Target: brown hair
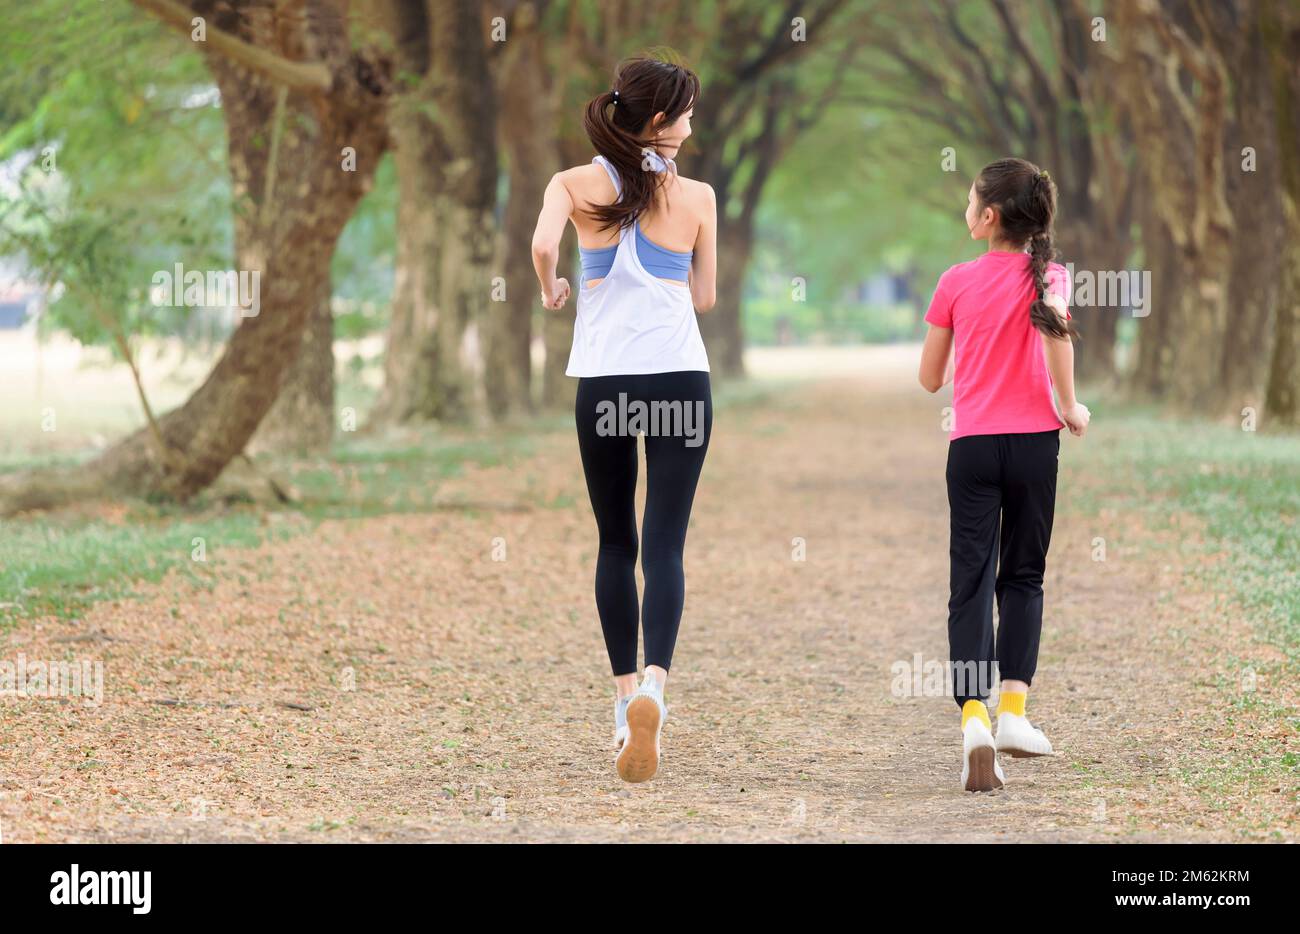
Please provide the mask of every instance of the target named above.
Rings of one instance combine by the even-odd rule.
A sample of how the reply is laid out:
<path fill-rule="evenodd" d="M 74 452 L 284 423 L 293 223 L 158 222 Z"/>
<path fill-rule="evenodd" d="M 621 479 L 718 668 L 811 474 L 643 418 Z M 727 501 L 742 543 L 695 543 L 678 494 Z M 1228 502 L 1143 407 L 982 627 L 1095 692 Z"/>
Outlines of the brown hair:
<path fill-rule="evenodd" d="M 1049 263 L 1056 258 L 1053 229 L 1057 196 L 1056 186 L 1048 174 L 1032 163 L 1018 158 L 1005 158 L 990 163 L 982 169 L 974 185 L 980 208 L 991 207 L 998 211 L 1002 235 L 1015 246 L 1022 247 L 1028 243 L 1036 297 L 1030 308 L 1031 321 L 1040 332 L 1059 339 L 1076 337 L 1073 325 L 1062 319 L 1044 300 L 1047 289 L 1046 275 Z"/>
<path fill-rule="evenodd" d="M 613 204 L 592 207 L 587 212 L 600 223 L 600 230 L 629 225 L 652 205 L 655 192 L 666 180 L 660 173 L 646 171 L 643 165 L 642 147 L 652 146 L 652 141 L 639 135 L 656 113 L 664 112 L 662 127 L 671 125 L 694 104 L 700 93 L 700 80 L 694 72 L 669 58 L 676 58 L 669 50 L 629 58 L 618 65 L 611 88 L 595 97 L 587 104 L 584 116 L 584 128 L 596 151 L 612 164 L 620 178 L 620 195 Z"/>

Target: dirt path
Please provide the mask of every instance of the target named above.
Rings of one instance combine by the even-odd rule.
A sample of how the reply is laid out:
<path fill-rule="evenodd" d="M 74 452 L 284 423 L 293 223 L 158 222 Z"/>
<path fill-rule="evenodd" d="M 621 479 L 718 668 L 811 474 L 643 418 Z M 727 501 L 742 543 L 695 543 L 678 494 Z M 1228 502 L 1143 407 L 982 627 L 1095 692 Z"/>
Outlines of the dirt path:
<path fill-rule="evenodd" d="M 470 473 L 451 492 L 480 508 L 325 524 L 316 532 L 241 553 L 207 545 L 223 561 L 220 584 L 207 593 L 173 577 L 140 600 L 100 605 L 79 625 L 29 625 L 7 636 L 4 659 L 95 658 L 105 664 L 105 702 L 0 701 L 0 828 L 6 842 L 72 840 L 1057 840 L 1231 837 L 1236 816 L 1206 809 L 1177 776 L 1188 743 L 1186 711 L 1214 701 L 1214 689 L 1196 672 L 1196 651 L 1175 651 L 1165 635 L 1179 615 L 1201 610 L 1195 595 L 1177 596 L 1178 569 L 1139 559 L 1090 561 L 1095 525 L 1062 506 L 1049 564 L 1048 617 L 1031 709 L 1063 754 L 1047 760 L 1009 762 L 1006 792 L 978 797 L 960 792 L 957 711 L 949 697 L 895 697 L 893 664 L 945 658 L 946 528 L 940 401 L 913 389 L 910 360 L 883 352 L 877 370 L 851 379 L 833 379 L 720 413 L 688 541 L 686 613 L 671 683 L 662 773 L 648 786 L 623 786 L 612 767 L 610 684 L 590 587 L 596 540 L 573 439 L 546 435 L 529 461 Z M 1070 443 L 1065 439 L 1062 490 L 1070 489 Z M 806 561 L 791 560 L 795 538 L 806 541 Z"/>

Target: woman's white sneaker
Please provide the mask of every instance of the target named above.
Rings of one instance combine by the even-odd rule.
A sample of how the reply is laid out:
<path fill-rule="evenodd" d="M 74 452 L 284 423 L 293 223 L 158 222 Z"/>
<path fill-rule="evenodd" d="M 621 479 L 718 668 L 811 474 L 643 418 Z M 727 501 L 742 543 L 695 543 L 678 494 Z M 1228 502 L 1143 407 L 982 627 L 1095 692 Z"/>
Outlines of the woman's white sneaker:
<path fill-rule="evenodd" d="M 628 695 L 621 698 L 616 698 L 614 704 L 615 727 L 614 744 L 614 749 L 621 749 L 627 738 L 628 731 L 626 711 L 629 703 L 634 695 Z"/>
<path fill-rule="evenodd" d="M 963 766 L 961 777 L 963 789 L 972 792 L 987 792 L 1004 786 L 1005 777 L 996 759 L 996 749 L 993 737 L 983 720 L 977 717 L 970 717 L 963 728 Z"/>
<path fill-rule="evenodd" d="M 616 759 L 616 765 L 619 775 L 628 783 L 637 783 L 649 780 L 656 774 L 660 757 L 660 734 L 667 710 L 662 698 L 662 689 L 652 674 L 647 673 L 641 685 L 628 703 L 626 713 L 628 733 Z"/>
<path fill-rule="evenodd" d="M 1005 753 L 1018 758 L 1051 755 L 1053 751 L 1051 744 L 1042 731 L 1034 727 L 1026 717 L 1011 713 L 1000 713 L 997 718 L 997 728 L 996 747 L 998 752 Z"/>

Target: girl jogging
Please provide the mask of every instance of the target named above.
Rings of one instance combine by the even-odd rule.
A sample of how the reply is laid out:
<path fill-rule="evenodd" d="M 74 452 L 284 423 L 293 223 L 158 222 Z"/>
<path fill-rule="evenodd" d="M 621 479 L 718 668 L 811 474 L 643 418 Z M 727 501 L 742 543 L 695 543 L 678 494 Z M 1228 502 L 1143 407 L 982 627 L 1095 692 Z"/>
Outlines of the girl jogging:
<path fill-rule="evenodd" d="M 1066 302 L 1069 286 L 1065 269 L 1052 261 L 1056 189 L 1048 174 L 1026 160 L 1010 158 L 987 164 L 970 188 L 965 217 L 972 239 L 988 241 L 988 251 L 977 260 L 955 265 L 941 276 L 925 319 L 929 324 L 919 372 L 920 384 L 933 393 L 952 378 L 954 419 L 946 470 L 950 515 L 950 591 L 948 631 L 956 700 L 962 711 L 963 751 L 962 785 L 966 791 L 989 791 L 1005 784 L 996 752 L 1019 757 L 1051 754 L 1051 743 L 1025 716 L 1026 696 L 1036 668 L 1043 609 L 1043 576 L 1053 521 L 1060 426 L 1083 437 L 1091 415 L 1074 395 L 1072 327 Z M 986 705 L 995 668 L 1002 679 L 995 741 Z M 995 639 L 992 608 L 996 599 L 999 621 Z"/>
<path fill-rule="evenodd" d="M 712 407 L 708 360 L 694 313 L 713 307 L 716 270 L 716 206 L 711 186 L 678 176 L 674 159 L 691 130 L 692 108 L 701 91 L 698 76 L 680 65 L 645 56 L 621 63 L 611 88 L 588 103 L 583 124 L 597 154 L 592 163 L 557 173 L 547 187 L 533 242 L 533 256 L 545 308 L 562 310 L 571 292 L 567 280 L 556 277 L 560 241 L 568 220 L 578 235 L 582 270 L 572 348 L 566 373 L 579 379 L 575 407 L 579 450 L 600 540 L 595 577 L 596 603 L 615 683 L 615 743 L 619 776 L 630 782 L 647 781 L 657 772 L 665 708 L 663 695 L 684 604 L 683 548 L 693 499 L 711 433 Z M 647 494 L 639 542 L 634 504 L 638 465 L 636 434 L 645 433 Z M 638 621 L 645 636 L 645 678 L 637 685 Z M 644 600 L 639 610 L 635 574 L 639 545 L 644 579 Z"/>

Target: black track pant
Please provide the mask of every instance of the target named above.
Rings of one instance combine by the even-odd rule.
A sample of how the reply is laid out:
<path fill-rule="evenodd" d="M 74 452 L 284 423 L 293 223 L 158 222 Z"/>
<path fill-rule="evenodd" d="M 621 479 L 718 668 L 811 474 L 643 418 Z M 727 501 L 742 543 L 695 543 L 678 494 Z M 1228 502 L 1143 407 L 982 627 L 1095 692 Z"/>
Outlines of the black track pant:
<path fill-rule="evenodd" d="M 1053 522 L 1059 443 L 1059 430 L 1034 433 L 965 436 L 950 442 L 946 473 L 951 518 L 950 559 L 951 563 L 948 629 L 955 699 L 960 706 L 970 699 L 986 700 L 992 685 L 993 660 L 1001 679 L 1031 682 L 1036 668 L 1042 622 L 1044 569 Z M 992 606 L 996 598 L 999 620 L 995 642 Z"/>
<path fill-rule="evenodd" d="M 600 537 L 595 582 L 596 603 L 614 676 L 637 672 L 638 596 L 635 575 L 638 541 L 634 499 L 638 469 L 637 427 L 644 431 L 646 442 L 647 492 L 640 544 L 644 585 L 644 602 L 640 615 L 645 644 L 645 664 L 669 669 L 684 604 L 683 550 L 692 503 L 711 433 L 712 407 L 709 374 L 703 370 L 580 378 L 577 391 L 575 416 L 582 463 Z M 637 423 L 637 411 L 643 412 L 643 422 Z"/>

